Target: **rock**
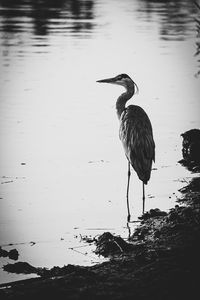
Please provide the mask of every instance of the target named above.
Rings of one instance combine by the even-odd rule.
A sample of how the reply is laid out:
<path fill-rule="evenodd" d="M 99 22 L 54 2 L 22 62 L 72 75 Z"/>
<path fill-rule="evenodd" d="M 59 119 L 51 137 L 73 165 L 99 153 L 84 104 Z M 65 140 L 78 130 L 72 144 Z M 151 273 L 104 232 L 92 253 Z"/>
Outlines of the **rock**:
<path fill-rule="evenodd" d="M 0 247 L 0 257 L 7 257 L 8 255 L 8 251 L 5 250 Z"/>
<path fill-rule="evenodd" d="M 95 253 L 106 257 L 125 252 L 130 250 L 131 248 L 132 250 L 132 245 L 126 242 L 120 237 L 112 235 L 110 232 L 104 232 L 98 239 L 96 242 L 96 248 Z"/>
<path fill-rule="evenodd" d="M 19 256 L 19 254 L 17 250 L 16 249 L 12 249 L 9 251 L 5 250 L 0 247 L 0 257 L 9 257 L 10 259 L 17 260 Z"/>
<path fill-rule="evenodd" d="M 9 251 L 8 256 L 10 259 L 17 260 L 19 256 L 19 254 L 17 250 L 15 249 L 13 249 Z"/>
<path fill-rule="evenodd" d="M 34 267 L 29 264 L 30 263 L 24 262 L 16 262 L 18 263 L 4 265 L 3 268 L 6 271 L 11 273 L 15 273 L 20 274 L 20 273 L 25 274 L 38 273 L 37 268 Z"/>
<path fill-rule="evenodd" d="M 198 163 L 200 163 L 200 130 L 198 129 L 192 129 L 180 135 L 183 137 L 182 148 L 182 152 L 184 160 L 189 161 L 194 161 Z"/>

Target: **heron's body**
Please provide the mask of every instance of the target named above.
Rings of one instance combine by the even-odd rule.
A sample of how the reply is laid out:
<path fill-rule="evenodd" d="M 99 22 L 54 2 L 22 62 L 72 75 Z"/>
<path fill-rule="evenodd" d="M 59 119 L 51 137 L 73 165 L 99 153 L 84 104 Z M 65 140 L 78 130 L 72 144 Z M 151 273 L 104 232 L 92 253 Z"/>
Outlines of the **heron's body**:
<path fill-rule="evenodd" d="M 153 135 L 151 123 L 145 111 L 141 107 L 134 105 L 129 105 L 127 108 L 126 105 L 127 101 L 135 94 L 135 87 L 138 87 L 134 82 L 127 74 L 121 74 L 116 77 L 97 81 L 102 82 L 116 84 L 124 86 L 127 91 L 120 95 L 116 102 L 116 108 L 118 117 L 120 122 L 119 137 L 122 142 L 126 156 L 128 160 L 128 174 L 127 195 L 128 221 L 130 221 L 130 215 L 128 194 L 129 192 L 130 170 L 130 163 L 136 172 L 139 178 L 143 183 L 143 214 L 144 212 L 144 203 L 145 199 L 144 190 L 144 186 L 150 179 L 152 163 L 155 159 L 155 144 L 153 139 Z"/>
<path fill-rule="evenodd" d="M 119 135 L 123 145 L 126 156 L 133 168 L 136 172 L 140 180 L 145 184 L 149 181 L 151 172 L 152 162 L 155 158 L 154 144 L 152 132 L 152 127 L 149 119 L 147 115 L 144 110 L 140 107 L 135 105 L 129 105 L 122 113 L 120 119 L 120 126 Z"/>

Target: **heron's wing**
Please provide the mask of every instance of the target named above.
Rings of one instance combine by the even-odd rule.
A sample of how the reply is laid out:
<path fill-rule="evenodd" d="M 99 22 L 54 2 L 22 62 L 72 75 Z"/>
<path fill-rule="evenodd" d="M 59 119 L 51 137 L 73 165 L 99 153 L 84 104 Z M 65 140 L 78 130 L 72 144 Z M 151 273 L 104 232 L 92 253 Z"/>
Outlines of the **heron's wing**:
<path fill-rule="evenodd" d="M 155 160 L 155 144 L 153 138 L 152 128 L 151 123 L 147 115 L 144 110 L 140 107 L 135 105 L 129 105 L 124 111 L 121 116 L 120 121 L 120 138 L 122 142 L 126 155 L 131 164 L 137 173 L 139 178 L 145 183 L 149 180 L 151 171 L 152 161 Z"/>

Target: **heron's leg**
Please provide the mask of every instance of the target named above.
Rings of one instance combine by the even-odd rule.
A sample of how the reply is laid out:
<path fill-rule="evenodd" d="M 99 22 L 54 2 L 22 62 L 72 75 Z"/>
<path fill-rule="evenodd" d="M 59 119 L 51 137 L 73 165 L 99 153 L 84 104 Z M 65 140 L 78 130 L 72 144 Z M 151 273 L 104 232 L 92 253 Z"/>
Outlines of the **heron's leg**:
<path fill-rule="evenodd" d="M 130 214 L 129 201 L 129 186 L 131 173 L 130 168 L 130 164 L 128 160 L 128 177 L 127 188 L 127 192 L 126 196 L 127 200 L 127 209 L 128 211 L 127 222 L 130 222 L 130 216 L 131 218 Z"/>
<path fill-rule="evenodd" d="M 127 225 L 128 233 L 128 241 L 130 239 L 131 235 L 131 229 L 129 223 L 131 223 L 127 221 Z"/>
<path fill-rule="evenodd" d="M 143 213 L 144 215 L 145 207 L 145 189 L 144 182 L 142 182 L 143 186 L 143 199 L 142 197 L 143 201 Z"/>

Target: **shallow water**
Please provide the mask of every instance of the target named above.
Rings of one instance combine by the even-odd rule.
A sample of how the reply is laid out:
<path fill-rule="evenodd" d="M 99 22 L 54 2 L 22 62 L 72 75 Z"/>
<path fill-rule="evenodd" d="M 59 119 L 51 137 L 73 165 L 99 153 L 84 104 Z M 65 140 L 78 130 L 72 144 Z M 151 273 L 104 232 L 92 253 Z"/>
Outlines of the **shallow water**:
<path fill-rule="evenodd" d="M 0 141 L 1 147 L 0 170 L 1 187 L 0 196 L 0 244 L 4 249 L 17 248 L 20 254 L 19 260 L 28 262 L 36 266 L 50 267 L 54 265 L 75 264 L 87 265 L 103 260 L 93 255 L 91 247 L 83 243 L 80 235 L 97 235 L 108 230 L 127 237 L 126 220 L 126 199 L 127 163 L 118 136 L 118 122 L 115 111 L 115 100 L 122 91 L 120 87 L 96 84 L 96 80 L 124 73 L 130 74 L 139 87 L 139 93 L 131 101 L 143 107 L 151 118 L 156 146 L 156 161 L 153 167 L 151 179 L 146 189 L 146 210 L 157 207 L 166 210 L 173 206 L 180 194 L 177 190 L 188 183 L 192 175 L 176 162 L 181 159 L 181 133 L 192 128 L 200 127 L 199 112 L 199 77 L 194 77 L 198 70 L 198 59 L 195 55 L 196 51 L 196 30 L 195 19 L 198 10 L 189 0 L 171 1 L 136 1 L 102 0 L 74 1 L 70 0 L 48 1 L 12 0 L 0 2 L 0 41 L 1 45 L 0 64 Z M 131 203 L 132 219 L 137 219 L 142 209 L 142 185 L 133 172 L 131 187 Z M 2 271 L 0 282 L 14 280 Z M 1 267 L 6 261 L 1 260 Z"/>

